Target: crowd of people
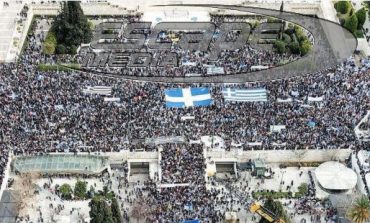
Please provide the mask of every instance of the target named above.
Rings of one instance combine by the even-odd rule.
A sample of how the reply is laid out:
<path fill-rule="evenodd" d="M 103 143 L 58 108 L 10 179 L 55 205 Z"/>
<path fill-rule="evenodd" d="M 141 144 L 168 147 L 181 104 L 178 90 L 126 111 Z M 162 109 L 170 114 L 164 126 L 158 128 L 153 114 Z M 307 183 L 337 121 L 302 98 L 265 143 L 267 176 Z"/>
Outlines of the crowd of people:
<path fill-rule="evenodd" d="M 368 60 L 363 59 L 357 63 L 352 58 L 337 67 L 303 77 L 267 82 L 236 84 L 231 86 L 238 88 L 265 88 L 268 93 L 268 102 L 225 102 L 222 95 L 223 84 L 173 84 L 140 82 L 103 77 L 76 71 L 39 71 L 36 65 L 46 62 L 56 63 L 57 60 L 70 61 L 72 57 L 58 58 L 41 55 L 42 41 L 45 35 L 41 33 L 28 37 L 28 44 L 17 63 L 0 64 L 0 133 L 0 149 L 1 153 L 0 170 L 2 175 L 7 162 L 8 153 L 21 154 L 35 154 L 59 151 L 117 151 L 145 146 L 145 138 L 184 136 L 188 140 L 196 140 L 205 135 L 213 135 L 222 136 L 228 148 L 234 143 L 241 144 L 244 150 L 252 149 L 249 142 L 262 142 L 255 149 L 280 149 L 276 145 L 284 145 L 284 149 L 318 149 L 359 148 L 364 144 L 357 140 L 354 130 L 355 125 L 363 118 L 370 106 L 369 94 L 370 80 Z M 208 205 L 221 191 L 207 191 L 204 184 L 204 161 L 200 149 L 196 146 L 164 145 L 162 156 L 163 183 L 180 183 L 198 182 L 190 187 L 163 188 L 159 192 L 153 183 L 148 186 L 152 199 L 159 206 L 151 220 L 166 219 L 160 222 L 176 222 L 180 220 L 207 216 L 203 222 L 217 222 L 222 214 Z M 168 88 L 201 86 L 210 88 L 213 102 L 209 107 L 166 108 L 163 90 Z M 106 102 L 103 95 L 84 94 L 82 90 L 89 86 L 111 86 L 113 90 L 111 97 L 120 98 L 120 102 Z M 284 125 L 287 127 L 279 132 L 270 132 L 270 125 Z M 307 97 L 323 97 L 320 101 L 309 101 Z M 181 120 L 182 116 L 194 116 L 193 120 Z M 314 126 L 307 124 L 314 122 Z"/>
<path fill-rule="evenodd" d="M 210 87 L 213 103 L 210 107 L 193 107 L 181 109 L 168 109 L 165 105 L 163 90 L 167 88 L 180 87 L 188 87 L 183 85 L 136 82 L 96 76 L 91 74 L 72 71 L 59 71 L 41 72 L 36 68 L 39 63 L 56 60 L 54 57 L 47 57 L 41 54 L 41 38 L 46 35 L 39 34 L 38 36 L 31 36 L 25 51 L 20 57 L 19 63 L 1 64 L 1 84 L 0 91 L 3 108 L 1 112 L 1 129 L 5 150 L 11 149 L 15 154 L 71 150 L 88 151 L 117 151 L 135 146 L 126 142 L 164 136 L 184 136 L 188 139 L 198 139 L 203 135 L 218 135 L 225 139 L 228 148 L 233 143 L 243 144 L 244 149 L 252 149 L 248 142 L 261 142 L 262 146 L 254 146 L 253 149 L 280 149 L 276 145 L 286 143 L 285 148 L 289 149 L 304 148 L 314 149 L 333 148 L 346 148 L 359 145 L 353 129 L 369 108 L 368 90 L 368 61 L 363 60 L 359 68 L 352 59 L 338 67 L 300 78 L 270 82 L 249 83 L 230 86 L 240 88 L 266 88 L 268 92 L 268 102 L 238 103 L 224 101 L 221 91 L 224 86 L 218 84 L 188 85 Z M 104 102 L 104 96 L 83 94 L 82 90 L 88 86 L 98 85 L 111 86 L 113 90 L 112 97 L 120 98 L 120 103 Z M 285 125 L 287 128 L 278 133 L 270 131 L 270 125 Z M 311 102 L 306 98 L 322 96 L 323 101 Z M 181 116 L 195 116 L 194 120 L 182 120 Z M 278 100 L 287 98 L 292 99 L 289 103 Z M 309 126 L 307 122 L 314 122 L 315 126 Z M 62 58 L 67 61 L 72 58 Z"/>
<path fill-rule="evenodd" d="M 188 145 L 184 144 L 166 144 L 162 146 L 161 157 L 161 169 L 162 183 L 167 183 L 172 184 L 183 183 L 200 184 L 203 182 L 198 182 L 199 179 L 203 179 L 204 175 L 205 163 L 203 153 L 203 146 L 199 144 L 192 144 Z"/>
<path fill-rule="evenodd" d="M 248 34 L 238 34 L 238 32 L 232 31 L 225 34 L 220 29 L 223 20 L 228 21 L 227 17 L 221 16 L 217 17 L 212 17 L 211 21 L 216 24 L 215 34 L 211 38 L 207 51 L 185 49 L 180 45 L 181 41 L 172 39 L 179 39 L 186 34 L 182 31 L 171 31 L 171 33 L 163 32 L 163 37 L 159 36 L 157 41 L 164 43 L 168 42 L 172 43 L 171 49 L 163 50 L 160 51 L 151 49 L 145 44 L 142 49 L 138 49 L 137 52 L 152 52 L 154 62 L 147 67 L 130 67 L 120 68 L 107 66 L 103 66 L 96 68 L 86 67 L 85 70 L 91 70 L 116 74 L 120 75 L 137 76 L 162 76 L 167 77 L 208 76 L 225 74 L 244 73 L 255 71 L 253 66 L 261 66 L 271 68 L 298 59 L 300 55 L 288 54 L 289 53 L 280 54 L 271 49 L 268 50 L 263 48 L 255 49 L 249 44 L 234 50 L 230 49 L 222 50 L 217 50 L 217 39 L 225 35 L 225 42 L 236 42 L 239 35 L 250 35 Z M 85 47 L 81 52 L 78 58 L 81 64 L 87 52 L 91 52 L 90 47 Z M 168 56 L 175 60 L 166 66 L 160 65 L 164 61 L 168 61 Z M 146 33 L 144 42 L 148 42 L 151 33 Z M 144 63 L 144 59 L 140 58 L 134 62 L 139 64 Z M 196 35 L 193 33 L 201 34 L 201 31 L 192 31 L 191 34 Z M 212 52 L 216 52 L 220 55 L 211 56 Z M 209 68 L 218 68 L 218 71 L 209 70 Z M 122 21 L 126 23 L 131 20 L 127 18 Z M 113 41 L 122 42 L 121 38 Z M 171 39 L 170 36 L 176 36 Z M 245 19 L 238 22 L 246 21 Z"/>

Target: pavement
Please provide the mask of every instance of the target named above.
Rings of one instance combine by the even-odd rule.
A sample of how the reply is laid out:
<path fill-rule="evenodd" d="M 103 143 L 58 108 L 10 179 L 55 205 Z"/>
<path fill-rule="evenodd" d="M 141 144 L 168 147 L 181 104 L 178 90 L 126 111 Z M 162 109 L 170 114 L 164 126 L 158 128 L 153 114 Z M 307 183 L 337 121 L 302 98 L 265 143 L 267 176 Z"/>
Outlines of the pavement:
<path fill-rule="evenodd" d="M 10 52 L 13 43 L 13 39 L 16 34 L 17 30 L 16 29 L 17 24 L 16 21 L 18 16 L 17 15 L 21 10 L 23 6 L 22 4 L 18 4 L 13 2 L 10 2 L 9 6 L 5 6 L 3 5 L 3 1 L 0 1 L 0 34 L 1 32 L 0 39 L 0 62 L 3 61 L 7 60 L 7 57 Z"/>

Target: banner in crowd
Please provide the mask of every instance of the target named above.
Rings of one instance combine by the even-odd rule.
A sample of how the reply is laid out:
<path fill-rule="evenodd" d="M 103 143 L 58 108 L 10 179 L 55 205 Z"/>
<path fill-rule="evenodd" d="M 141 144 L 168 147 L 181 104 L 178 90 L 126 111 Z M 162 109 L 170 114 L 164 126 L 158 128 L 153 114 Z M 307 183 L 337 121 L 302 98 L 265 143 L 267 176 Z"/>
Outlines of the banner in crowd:
<path fill-rule="evenodd" d="M 222 91 L 225 101 L 229 101 L 248 102 L 266 102 L 267 100 L 267 94 L 266 89 L 262 88 L 252 89 L 244 89 L 228 88 L 224 88 Z"/>
<path fill-rule="evenodd" d="M 165 90 L 165 94 L 166 106 L 168 108 L 180 108 L 196 106 L 207 106 L 211 105 L 212 101 L 212 100 L 209 89 L 207 88 L 177 88 L 173 89 L 169 89 Z"/>
<path fill-rule="evenodd" d="M 112 87 L 106 86 L 92 86 L 94 87 L 89 86 L 85 89 L 83 89 L 83 93 L 88 94 L 92 94 L 107 95 L 111 95 L 112 91 Z"/>
<path fill-rule="evenodd" d="M 312 97 L 308 96 L 307 100 L 310 102 L 320 102 L 324 100 L 324 96 L 314 97 Z"/>
<path fill-rule="evenodd" d="M 114 97 L 104 97 L 104 102 L 120 102 L 120 98 Z"/>
<path fill-rule="evenodd" d="M 207 70 L 207 74 L 211 75 L 220 74 L 224 74 L 225 72 L 224 73 L 224 68 L 222 67 L 218 67 L 212 66 L 214 67 L 208 67 Z"/>

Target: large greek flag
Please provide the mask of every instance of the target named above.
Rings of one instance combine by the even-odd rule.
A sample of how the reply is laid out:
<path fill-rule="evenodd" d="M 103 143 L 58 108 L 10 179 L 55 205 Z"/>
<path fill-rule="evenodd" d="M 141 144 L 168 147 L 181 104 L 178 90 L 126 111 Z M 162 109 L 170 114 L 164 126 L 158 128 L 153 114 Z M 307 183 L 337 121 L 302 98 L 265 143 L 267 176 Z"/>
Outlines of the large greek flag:
<path fill-rule="evenodd" d="M 267 100 L 267 94 L 266 89 L 262 88 L 248 89 L 225 88 L 223 88 L 222 93 L 225 100 L 226 101 L 248 102 L 266 102 Z"/>
<path fill-rule="evenodd" d="M 165 94 L 166 106 L 169 108 L 179 108 L 195 106 L 208 106 L 212 103 L 212 99 L 208 88 L 177 88 L 173 89 L 169 89 L 165 90 Z"/>

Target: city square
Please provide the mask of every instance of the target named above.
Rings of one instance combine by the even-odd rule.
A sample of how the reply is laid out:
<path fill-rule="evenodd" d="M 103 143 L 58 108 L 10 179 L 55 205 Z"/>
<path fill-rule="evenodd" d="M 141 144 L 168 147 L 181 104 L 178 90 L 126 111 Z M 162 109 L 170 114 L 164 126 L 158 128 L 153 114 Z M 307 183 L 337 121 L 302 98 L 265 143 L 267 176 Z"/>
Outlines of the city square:
<path fill-rule="evenodd" d="M 86 223 L 121 223 L 125 222 L 180 223 L 257 222 L 261 223 L 346 222 L 361 223 L 370 222 L 370 146 L 370 41 L 369 2 L 358 1 L 290 0 L 255 0 L 177 1 L 155 0 L 151 1 L 87 0 L 78 1 L 0 0 L 0 210 L 0 223 Z"/>

